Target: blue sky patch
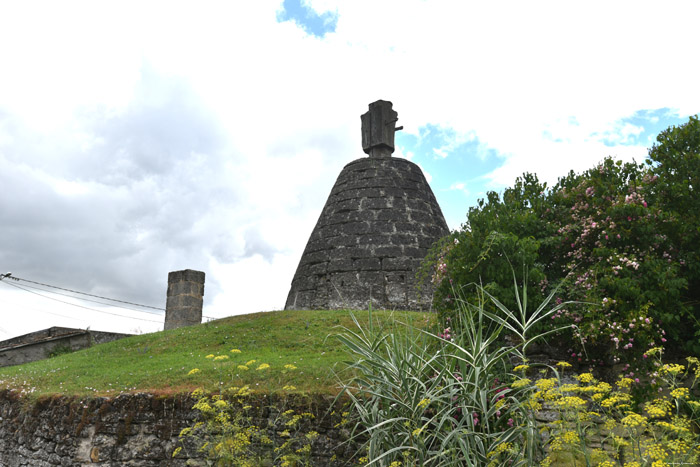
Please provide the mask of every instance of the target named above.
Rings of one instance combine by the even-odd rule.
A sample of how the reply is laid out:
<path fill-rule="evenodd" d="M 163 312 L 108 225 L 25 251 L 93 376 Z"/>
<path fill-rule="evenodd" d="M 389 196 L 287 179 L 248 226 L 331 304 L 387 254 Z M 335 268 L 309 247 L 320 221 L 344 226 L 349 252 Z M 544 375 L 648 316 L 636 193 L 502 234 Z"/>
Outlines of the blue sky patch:
<path fill-rule="evenodd" d="M 497 151 L 487 147 L 475 137 L 456 144 L 457 136 L 453 130 L 431 125 L 419 128 L 419 136 L 401 132 L 396 133 L 396 146 L 401 148 L 403 154 L 413 153 L 412 161 L 418 164 L 432 176 L 431 187 L 441 207 L 450 229 L 459 228 L 465 221 L 469 207 L 476 205 L 479 198 L 485 198 L 487 189 L 485 176 L 500 166 L 504 159 Z"/>
<path fill-rule="evenodd" d="M 302 0 L 284 0 L 282 8 L 282 11 L 278 12 L 277 17 L 277 22 L 293 21 L 308 34 L 321 38 L 327 33 L 334 32 L 337 24 L 338 17 L 337 13 L 325 12 L 320 15 Z"/>
<path fill-rule="evenodd" d="M 594 134 L 604 144 L 611 147 L 621 145 L 639 145 L 650 147 L 656 142 L 656 137 L 660 132 L 673 125 L 678 125 L 687 122 L 687 118 L 683 118 L 679 117 L 676 111 L 668 108 L 661 108 L 650 110 L 641 110 L 636 112 L 631 116 L 620 120 L 616 125 L 615 130 L 611 132 Z"/>

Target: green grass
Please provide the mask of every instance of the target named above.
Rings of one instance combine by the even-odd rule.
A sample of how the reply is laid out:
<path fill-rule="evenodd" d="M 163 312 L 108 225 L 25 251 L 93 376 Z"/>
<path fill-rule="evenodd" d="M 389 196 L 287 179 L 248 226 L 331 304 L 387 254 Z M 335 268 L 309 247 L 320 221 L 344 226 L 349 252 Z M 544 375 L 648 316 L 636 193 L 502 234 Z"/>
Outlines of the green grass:
<path fill-rule="evenodd" d="M 14 367 L 0 368 L 0 389 L 13 389 L 24 395 L 36 397 L 58 394 L 75 396 L 98 395 L 114 395 L 126 392 L 147 392 L 169 394 L 188 392 L 198 387 L 215 393 L 221 384 L 227 387 L 249 385 L 252 389 L 271 393 L 285 391 L 336 394 L 339 390 L 338 375 L 343 376 L 348 358 L 345 348 L 334 336 L 342 331 L 342 327 L 354 328 L 349 311 L 280 311 L 235 316 L 195 326 L 131 337 L 48 359 Z M 372 322 L 382 326 L 392 314 L 400 321 L 423 327 L 432 316 L 425 313 L 373 311 Z M 368 311 L 354 311 L 360 323 L 368 324 Z M 228 356 L 228 360 L 216 361 L 205 357 L 210 354 Z M 237 367 L 251 360 L 256 360 L 246 372 Z M 263 363 L 270 365 L 270 369 L 256 370 Z M 194 367 L 201 371 L 192 375 L 187 375 Z M 288 364 L 296 366 L 294 370 L 284 369 Z M 283 390 L 289 384 L 297 389 Z M 231 349 L 239 349 L 242 353 L 231 353 Z"/>

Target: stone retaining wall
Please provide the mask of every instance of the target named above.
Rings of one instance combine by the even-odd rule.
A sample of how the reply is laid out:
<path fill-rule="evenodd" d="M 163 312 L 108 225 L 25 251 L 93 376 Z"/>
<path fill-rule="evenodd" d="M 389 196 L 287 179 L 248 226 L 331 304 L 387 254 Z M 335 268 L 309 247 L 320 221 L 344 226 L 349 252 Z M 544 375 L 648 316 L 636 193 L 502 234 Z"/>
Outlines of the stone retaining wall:
<path fill-rule="evenodd" d="M 183 428 L 194 425 L 199 413 L 191 408 L 195 402 L 188 396 L 160 396 L 142 393 L 121 395 L 115 398 L 95 398 L 84 400 L 60 396 L 29 403 L 9 392 L 0 392 L 0 466 L 23 466 L 44 467 L 67 466 L 128 466 L 139 467 L 205 465 L 202 459 L 197 459 L 197 446 L 192 444 L 173 459 L 172 453 L 179 444 L 179 434 Z M 300 396 L 296 399 L 283 401 L 258 394 L 253 404 L 253 424 L 264 428 L 274 421 L 277 407 L 283 404 L 285 409 L 293 408 L 314 414 L 314 420 L 305 429 L 316 431 L 319 435 L 312 443 L 311 461 L 313 466 L 339 465 L 351 452 L 342 443 L 344 429 L 336 427 L 339 416 L 331 417 L 328 410 L 333 406 L 333 399 L 325 396 L 312 397 Z M 284 427 L 273 427 L 268 430 L 272 437 Z M 259 446 L 260 451 L 272 448 Z M 330 461 L 335 454 L 338 461 Z"/>

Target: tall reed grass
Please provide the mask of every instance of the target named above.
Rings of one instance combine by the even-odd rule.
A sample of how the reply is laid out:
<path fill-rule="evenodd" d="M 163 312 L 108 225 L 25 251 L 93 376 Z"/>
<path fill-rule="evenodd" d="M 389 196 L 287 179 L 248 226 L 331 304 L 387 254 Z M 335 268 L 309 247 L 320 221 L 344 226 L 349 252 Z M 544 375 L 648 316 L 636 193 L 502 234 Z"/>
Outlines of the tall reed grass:
<path fill-rule="evenodd" d="M 338 337 L 352 355 L 356 376 L 344 385 L 344 393 L 351 399 L 357 419 L 355 436 L 366 439 L 366 457 L 360 463 L 394 467 L 401 465 L 462 466 L 506 465 L 519 466 L 533 465 L 542 458 L 541 441 L 532 410 L 519 401 L 526 399 L 522 391 L 506 383 L 512 380 L 512 367 L 524 361 L 524 352 L 530 344 L 559 329 L 534 333 L 542 321 L 562 308 L 566 303 L 551 305 L 556 289 L 533 311 L 528 311 L 527 288 L 514 285 L 517 307 L 514 313 L 478 285 L 480 301 L 474 305 L 458 298 L 455 303 L 459 311 L 453 321 L 445 323 L 441 331 L 417 330 L 402 323 L 386 326 L 363 326 L 355 319 L 355 329 L 344 328 Z M 494 306 L 495 312 L 487 311 L 486 302 Z"/>

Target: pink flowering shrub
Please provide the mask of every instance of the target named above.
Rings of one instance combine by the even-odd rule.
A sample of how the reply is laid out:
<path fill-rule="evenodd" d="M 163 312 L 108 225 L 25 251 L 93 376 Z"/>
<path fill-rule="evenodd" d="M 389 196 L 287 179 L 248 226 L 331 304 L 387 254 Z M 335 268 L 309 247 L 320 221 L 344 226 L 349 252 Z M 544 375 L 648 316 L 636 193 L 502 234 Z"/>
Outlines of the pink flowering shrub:
<path fill-rule="evenodd" d="M 525 174 L 500 196 L 492 191 L 471 210 L 462 229 L 453 233 L 433 254 L 430 265 L 436 272 L 436 307 L 447 316 L 451 314 L 453 290 L 476 282 L 511 309 L 516 309 L 512 294 L 514 268 L 517 282 L 526 285 L 533 301 L 540 300 L 558 286 L 558 297 L 579 302 L 561 309 L 549 319 L 552 326 L 575 325 L 571 335 L 562 336 L 572 360 L 589 364 L 618 363 L 627 364 L 627 374 L 641 375 L 647 371 L 644 355 L 647 350 L 666 343 L 692 353 L 700 352 L 700 260 L 700 199 L 692 183 L 700 184 L 700 124 L 695 116 L 685 126 L 668 130 L 660 135 L 645 166 L 608 159 L 582 174 L 569 173 L 550 188 L 533 174 Z M 435 270 L 436 255 L 440 262 Z M 463 290 L 468 296 L 470 287 Z"/>

